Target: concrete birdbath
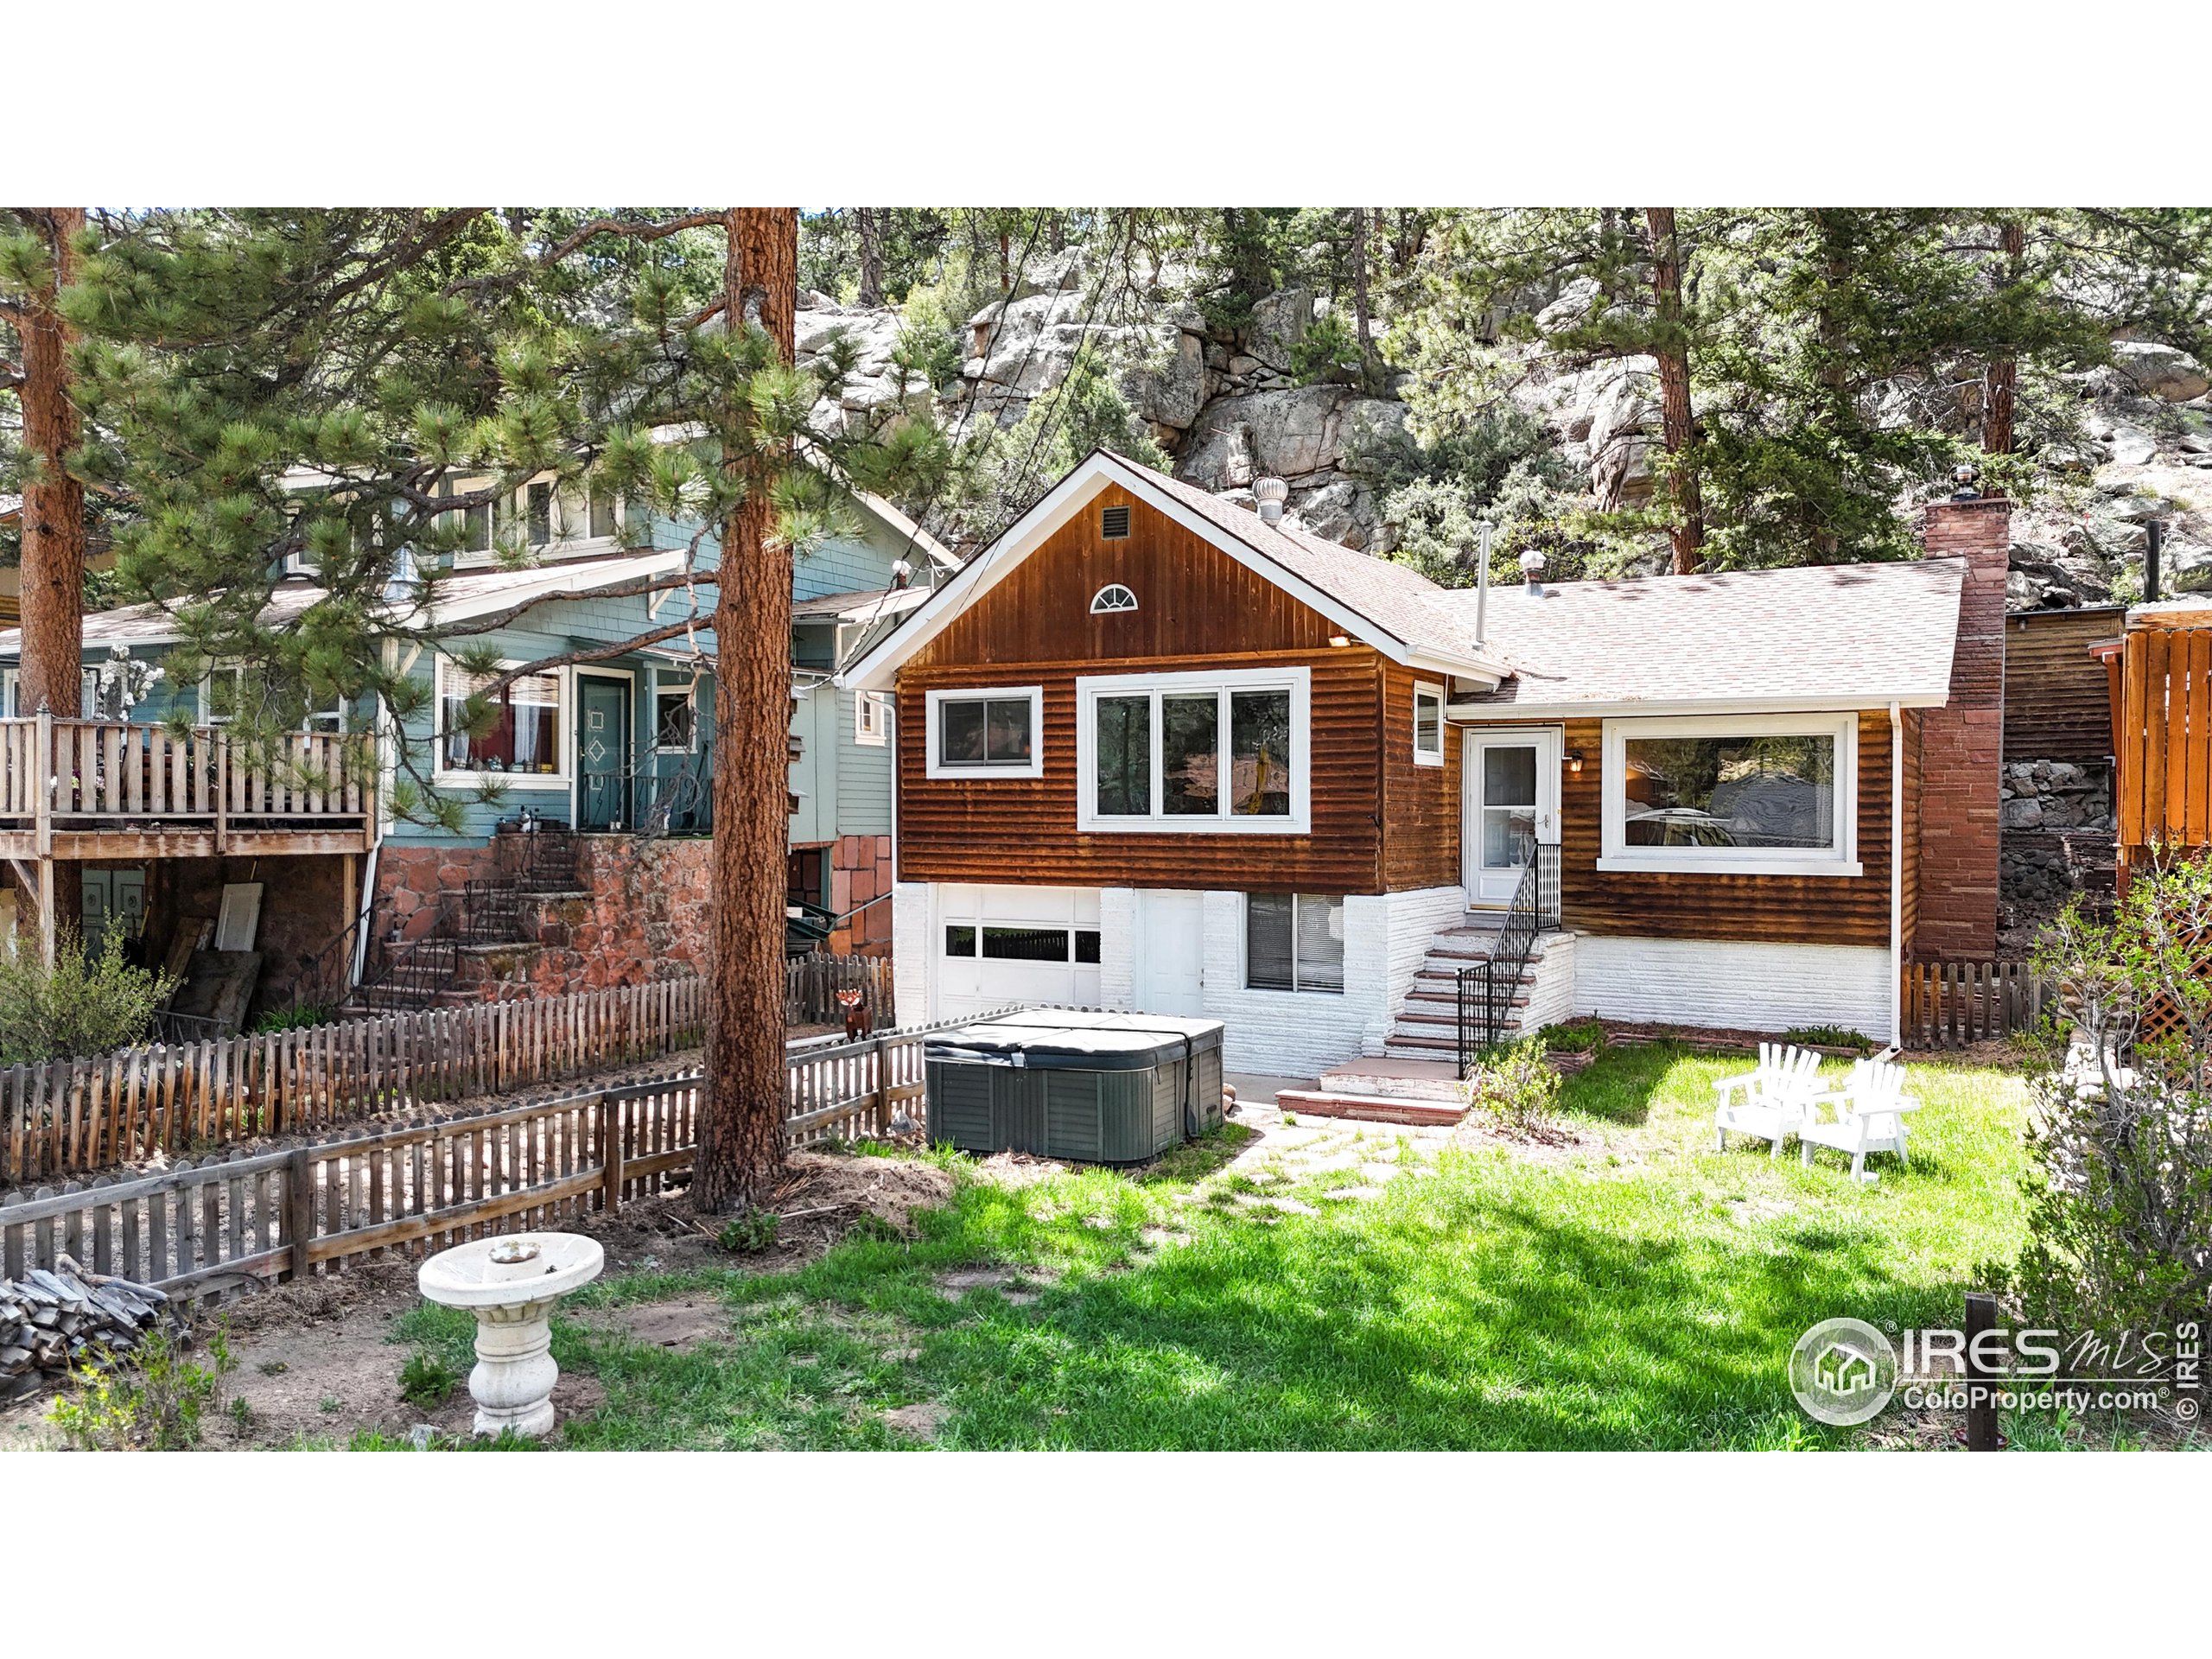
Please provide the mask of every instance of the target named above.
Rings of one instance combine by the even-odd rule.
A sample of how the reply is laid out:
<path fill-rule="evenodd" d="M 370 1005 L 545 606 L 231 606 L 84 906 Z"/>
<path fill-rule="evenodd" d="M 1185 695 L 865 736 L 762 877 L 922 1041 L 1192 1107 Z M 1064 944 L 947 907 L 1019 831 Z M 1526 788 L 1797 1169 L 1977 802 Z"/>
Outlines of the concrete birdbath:
<path fill-rule="evenodd" d="M 559 1372 L 550 1353 L 551 1310 L 558 1299 L 600 1275 L 605 1255 L 599 1242 L 579 1235 L 543 1231 L 477 1240 L 429 1257 L 418 1271 L 418 1287 L 428 1300 L 474 1311 L 479 1325 L 469 1389 L 477 1407 L 474 1427 L 479 1435 L 495 1435 L 506 1429 L 524 1437 L 541 1437 L 555 1426 L 555 1411 L 550 1398 Z"/>

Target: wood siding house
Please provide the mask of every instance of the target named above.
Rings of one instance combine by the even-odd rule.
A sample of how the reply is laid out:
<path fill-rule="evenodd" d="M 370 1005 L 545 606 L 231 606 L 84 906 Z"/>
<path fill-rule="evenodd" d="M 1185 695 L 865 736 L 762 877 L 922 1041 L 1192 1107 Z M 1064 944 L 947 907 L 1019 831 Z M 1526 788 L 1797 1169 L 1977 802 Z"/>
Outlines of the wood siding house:
<path fill-rule="evenodd" d="M 1447 1052 L 1449 967 L 1479 955 L 1531 863 L 1557 873 L 1556 914 L 1520 1020 L 1533 1026 L 1576 1012 L 1762 1029 L 1827 1022 L 1891 1033 L 1900 963 L 1930 922 L 1994 932 L 1996 745 L 2001 738 L 2003 517 L 1979 501 L 1931 508 L 1931 539 L 1959 520 L 1993 548 L 1908 563 L 1514 588 L 1478 600 L 1100 452 L 1090 457 L 840 677 L 845 687 L 895 697 L 898 1003 L 901 1021 L 948 1017 L 1022 999 L 1224 1018 L 1232 1066 L 1306 1076 L 1357 1054 Z M 1986 861 L 1974 822 L 1923 823 L 1923 745 L 1987 747 Z M 1950 867 L 1942 895 L 1921 891 L 1931 853 Z"/>

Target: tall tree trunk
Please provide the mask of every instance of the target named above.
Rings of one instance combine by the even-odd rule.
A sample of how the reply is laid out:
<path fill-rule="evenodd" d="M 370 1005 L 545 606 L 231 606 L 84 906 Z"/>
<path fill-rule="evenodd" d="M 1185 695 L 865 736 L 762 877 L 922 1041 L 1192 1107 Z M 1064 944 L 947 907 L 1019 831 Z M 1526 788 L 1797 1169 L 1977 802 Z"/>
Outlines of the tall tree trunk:
<path fill-rule="evenodd" d="M 86 544 L 83 486 L 66 473 L 63 456 L 79 439 L 79 422 L 71 395 L 67 352 L 72 334 L 56 309 L 59 292 L 74 276 L 74 238 L 85 229 L 86 212 L 79 207 L 24 209 L 24 216 L 48 242 L 52 256 L 50 284 L 29 295 L 22 306 L 23 383 L 20 389 L 23 447 L 31 461 L 22 499 L 20 709 L 28 715 L 44 706 L 62 719 L 79 717 Z M 73 930 L 81 924 L 81 867 L 73 861 L 56 860 L 50 897 L 57 929 Z"/>
<path fill-rule="evenodd" d="M 1011 268 L 1010 231 L 1002 225 L 998 232 L 998 255 L 1000 283 L 1002 296 L 1010 294 L 1014 281 Z"/>
<path fill-rule="evenodd" d="M 1694 440 L 1691 403 L 1688 334 L 1683 315 L 1681 257 L 1674 208 L 1647 208 L 1646 213 L 1652 245 L 1653 289 L 1659 329 L 1655 344 L 1662 390 L 1662 444 L 1670 459 L 1669 481 L 1675 508 L 1675 521 L 1670 529 L 1675 574 L 1694 574 L 1700 562 L 1703 531 L 1700 484 L 1692 454 Z"/>
<path fill-rule="evenodd" d="M 1376 364 L 1370 336 L 1370 305 L 1367 248 L 1370 223 L 1369 209 L 1353 208 L 1351 257 L 1356 340 L 1359 356 L 1358 376 L 1362 390 L 1372 392 L 1376 388 Z"/>
<path fill-rule="evenodd" d="M 1838 299 L 1852 279 L 1853 265 L 1847 236 L 1836 213 L 1816 209 L 1812 215 L 1819 243 L 1822 283 L 1816 310 L 1816 337 L 1821 354 L 1816 379 L 1825 391 L 1827 406 L 1823 414 L 1839 440 L 1856 425 L 1856 412 L 1850 395 L 1845 326 Z M 1822 563 L 1833 563 L 1840 554 L 1840 537 L 1828 520 L 1818 520 L 1812 525 L 1811 540 Z"/>
<path fill-rule="evenodd" d="M 772 538 L 772 507 L 760 458 L 734 442 L 726 446 L 722 465 L 747 477 L 752 487 L 723 526 L 715 624 L 717 657 L 711 968 L 702 1106 L 692 1192 L 696 1207 L 710 1214 L 758 1207 L 769 1198 L 783 1162 L 785 1106 L 784 955 L 788 828 L 791 554 Z M 794 349 L 797 265 L 796 209 L 732 209 L 728 215 L 724 295 L 732 327 L 756 318 L 787 363 Z"/>
<path fill-rule="evenodd" d="M 862 306 L 875 307 L 883 304 L 881 245 L 878 209 L 860 207 L 855 210 L 859 250 L 859 302 Z"/>
<path fill-rule="evenodd" d="M 2017 380 L 2017 359 L 2010 355 L 1992 359 L 1986 370 L 1982 441 L 1982 450 L 1991 454 L 2010 454 L 2014 449 Z M 2000 247 L 2005 257 L 2005 282 L 2008 287 L 2020 280 L 2024 254 L 2024 228 L 2019 219 L 2007 219 L 1999 226 Z"/>

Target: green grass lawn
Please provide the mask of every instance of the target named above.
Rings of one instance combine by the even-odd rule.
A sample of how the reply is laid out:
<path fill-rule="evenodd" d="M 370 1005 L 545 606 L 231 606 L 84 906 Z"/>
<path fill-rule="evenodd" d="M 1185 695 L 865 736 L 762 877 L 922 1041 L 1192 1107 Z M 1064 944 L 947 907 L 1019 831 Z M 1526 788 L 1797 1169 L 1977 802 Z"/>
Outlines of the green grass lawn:
<path fill-rule="evenodd" d="M 2005 1071 L 1916 1065 L 1913 1167 L 1878 1157 L 1878 1185 L 1854 1185 L 1832 1154 L 1808 1171 L 1751 1142 L 1711 1152 L 1711 1081 L 1745 1064 L 1657 1046 L 1611 1049 L 1567 1085 L 1564 1112 L 1597 1141 L 1539 1157 L 1487 1147 L 1449 1151 L 1366 1202 L 1317 1205 L 1317 1215 L 1261 1211 L 1236 1201 L 1252 1184 L 1221 1168 L 1249 1132 L 1236 1126 L 1141 1173 L 1076 1172 L 1015 1189 L 963 1175 L 946 1206 L 918 1214 L 915 1238 L 854 1236 L 804 1270 L 772 1277 L 734 1270 L 617 1277 L 591 1288 L 555 1328 L 559 1363 L 594 1372 L 607 1392 L 603 1408 L 564 1427 L 568 1447 L 884 1447 L 922 1443 L 967 1448 L 1589 1448 L 1815 1446 L 1853 1443 L 1802 1417 L 1781 1379 L 1791 1344 L 1815 1320 L 1848 1313 L 1885 1326 L 1954 1324 L 1978 1262 L 2012 1256 L 2019 1239 L 2022 1084 Z M 644 1346 L 590 1326 L 587 1308 L 706 1293 L 727 1305 L 730 1337 L 681 1351 Z M 468 1317 L 426 1306 L 404 1320 L 398 1335 L 467 1363 Z M 1015 1269 L 1018 1283 L 941 1291 L 939 1275 L 978 1266 Z M 1339 1172 L 1281 1192 L 1313 1199 Z"/>

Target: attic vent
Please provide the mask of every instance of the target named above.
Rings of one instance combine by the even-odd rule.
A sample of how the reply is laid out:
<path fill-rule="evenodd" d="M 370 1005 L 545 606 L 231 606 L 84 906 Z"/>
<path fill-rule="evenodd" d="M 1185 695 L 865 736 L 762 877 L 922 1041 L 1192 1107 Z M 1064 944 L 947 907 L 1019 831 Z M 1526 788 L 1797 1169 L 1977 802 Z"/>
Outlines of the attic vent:
<path fill-rule="evenodd" d="M 1101 510 L 1100 524 L 1102 539 L 1111 540 L 1128 538 L 1130 532 L 1131 512 L 1129 505 L 1108 505 Z"/>
<path fill-rule="evenodd" d="M 1139 607 L 1136 597 L 1131 589 L 1119 582 L 1103 587 L 1094 596 L 1090 607 L 1090 614 L 1136 611 Z"/>

